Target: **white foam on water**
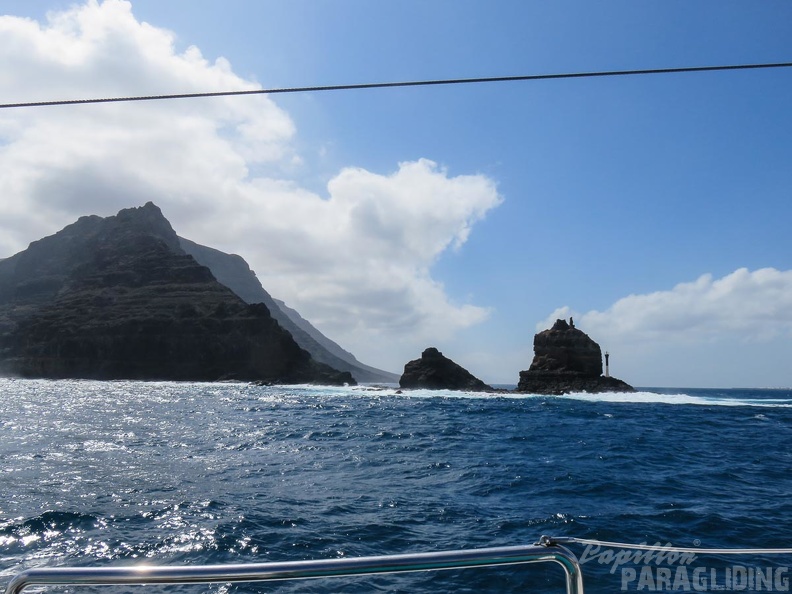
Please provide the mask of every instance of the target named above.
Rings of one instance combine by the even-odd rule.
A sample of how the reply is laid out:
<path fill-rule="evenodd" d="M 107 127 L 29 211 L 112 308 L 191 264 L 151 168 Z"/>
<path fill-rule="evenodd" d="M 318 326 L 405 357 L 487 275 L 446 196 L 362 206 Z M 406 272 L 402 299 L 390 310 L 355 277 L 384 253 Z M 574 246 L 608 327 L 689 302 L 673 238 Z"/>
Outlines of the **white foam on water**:
<path fill-rule="evenodd" d="M 486 398 L 575 400 L 588 402 L 650 404 L 686 405 L 739 407 L 743 406 L 773 408 L 792 408 L 792 399 L 782 398 L 744 398 L 736 396 L 732 397 L 719 392 L 712 395 L 694 395 L 685 393 L 683 389 L 674 394 L 643 391 L 628 393 L 573 393 L 561 395 L 544 395 L 513 392 L 470 392 L 450 390 L 432 390 L 416 389 L 404 390 L 394 387 L 353 386 L 355 387 L 338 388 L 338 391 L 363 396 L 402 396 L 416 398 L 437 398 L 482 399 Z"/>

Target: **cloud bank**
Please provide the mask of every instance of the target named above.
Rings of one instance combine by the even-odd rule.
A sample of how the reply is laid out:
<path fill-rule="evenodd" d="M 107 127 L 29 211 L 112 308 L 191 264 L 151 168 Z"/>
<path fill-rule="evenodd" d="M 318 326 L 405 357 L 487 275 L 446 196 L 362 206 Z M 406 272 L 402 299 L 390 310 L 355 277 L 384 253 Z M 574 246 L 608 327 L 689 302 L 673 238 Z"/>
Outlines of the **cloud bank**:
<path fill-rule="evenodd" d="M 391 172 L 377 173 L 347 166 L 328 182 L 326 196 L 309 191 L 299 183 L 304 161 L 295 149 L 296 125 L 289 115 L 266 95 L 240 97 L 5 110 L 0 116 L 0 257 L 6 257 L 85 214 L 111 215 L 120 209 L 154 200 L 182 236 L 228 251 L 239 253 L 247 259 L 268 291 L 284 300 L 366 362 L 386 366 L 418 352 L 428 339 L 445 337 L 487 318 L 487 308 L 453 301 L 430 271 L 441 254 L 464 245 L 475 223 L 502 200 L 492 179 L 479 175 L 450 176 L 446 169 L 427 159 L 395 164 Z M 174 33 L 137 21 L 128 1 L 91 1 L 64 12 L 50 14 L 46 23 L 9 16 L 0 17 L 0 77 L 7 102 L 262 88 L 258 83 L 237 76 L 226 59 L 207 60 L 195 46 L 179 54 Z"/>
<path fill-rule="evenodd" d="M 578 326 L 600 343 L 603 348 L 618 352 L 625 363 L 625 377 L 633 373 L 653 379 L 642 385 L 667 385 L 661 380 L 671 367 L 680 378 L 687 369 L 692 377 L 704 377 L 710 367 L 713 385 L 721 385 L 732 377 L 736 383 L 740 374 L 731 372 L 746 370 L 745 365 L 756 365 L 757 376 L 776 374 L 779 368 L 771 348 L 764 360 L 744 356 L 755 344 L 779 343 L 778 353 L 788 353 L 788 341 L 792 334 L 792 272 L 768 268 L 751 271 L 741 268 L 717 280 L 709 273 L 692 282 L 681 283 L 669 290 L 640 295 L 631 295 L 618 300 L 605 311 L 576 312 L 567 306 L 558 309 L 537 325 L 537 330 L 549 327 L 555 319 L 574 316 Z M 648 369 L 657 369 L 657 375 L 648 374 Z"/>

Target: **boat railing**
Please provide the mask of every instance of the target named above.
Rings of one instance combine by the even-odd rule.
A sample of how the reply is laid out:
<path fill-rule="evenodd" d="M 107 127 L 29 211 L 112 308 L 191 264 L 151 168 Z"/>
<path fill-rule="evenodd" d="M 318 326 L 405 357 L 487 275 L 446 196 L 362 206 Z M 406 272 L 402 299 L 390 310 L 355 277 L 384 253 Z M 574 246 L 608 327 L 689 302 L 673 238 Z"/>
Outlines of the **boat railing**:
<path fill-rule="evenodd" d="M 5 594 L 18 594 L 30 585 L 117 585 L 230 583 L 341 577 L 515 565 L 549 562 L 560 564 L 564 571 L 567 594 L 583 594 L 583 581 L 580 565 L 576 556 L 563 546 L 552 544 L 504 547 L 345 558 L 247 564 L 170 566 L 139 565 L 119 567 L 49 567 L 28 569 L 14 576 L 5 590 Z"/>

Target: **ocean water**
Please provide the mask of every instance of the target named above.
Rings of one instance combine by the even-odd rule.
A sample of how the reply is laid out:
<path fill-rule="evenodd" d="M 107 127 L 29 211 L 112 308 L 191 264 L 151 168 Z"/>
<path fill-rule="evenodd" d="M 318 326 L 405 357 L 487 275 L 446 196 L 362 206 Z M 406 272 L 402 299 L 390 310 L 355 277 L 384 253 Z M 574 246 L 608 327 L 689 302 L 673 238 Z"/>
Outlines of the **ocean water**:
<path fill-rule="evenodd" d="M 542 535 L 706 548 L 792 547 L 792 390 L 648 390 L 633 394 L 549 396 L 416 391 L 366 386 L 345 388 L 309 386 L 263 387 L 241 384 L 0 380 L 0 592 L 15 573 L 31 567 L 148 564 L 252 563 L 532 544 Z M 682 561 L 642 559 L 615 567 L 609 549 L 570 545 L 583 558 L 586 592 L 651 591 L 783 591 L 792 556 L 700 556 L 685 566 L 692 583 L 674 582 L 661 569 L 677 574 Z M 259 584 L 180 586 L 178 592 L 563 592 L 562 569 L 552 563 L 527 566 Z M 160 592 L 162 587 L 94 587 L 93 591 Z M 54 591 L 85 592 L 90 588 L 66 587 Z"/>

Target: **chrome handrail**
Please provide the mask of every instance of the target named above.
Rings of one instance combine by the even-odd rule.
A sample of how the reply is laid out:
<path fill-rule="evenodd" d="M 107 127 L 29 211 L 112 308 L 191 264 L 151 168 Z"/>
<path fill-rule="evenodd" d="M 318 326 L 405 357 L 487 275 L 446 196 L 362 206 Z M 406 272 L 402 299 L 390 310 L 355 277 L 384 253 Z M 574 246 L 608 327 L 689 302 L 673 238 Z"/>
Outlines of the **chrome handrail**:
<path fill-rule="evenodd" d="M 351 576 L 453 569 L 548 562 L 560 563 L 565 573 L 567 594 L 583 594 L 582 572 L 576 556 L 566 548 L 558 545 L 542 546 L 533 545 L 449 551 L 317 560 L 247 564 L 187 566 L 148 566 L 60 568 L 32 568 L 17 574 L 6 588 L 5 594 L 17 594 L 30 585 L 110 585 L 223 583 Z"/>

